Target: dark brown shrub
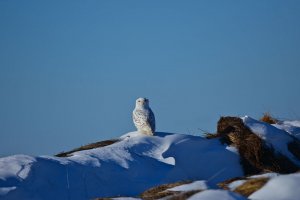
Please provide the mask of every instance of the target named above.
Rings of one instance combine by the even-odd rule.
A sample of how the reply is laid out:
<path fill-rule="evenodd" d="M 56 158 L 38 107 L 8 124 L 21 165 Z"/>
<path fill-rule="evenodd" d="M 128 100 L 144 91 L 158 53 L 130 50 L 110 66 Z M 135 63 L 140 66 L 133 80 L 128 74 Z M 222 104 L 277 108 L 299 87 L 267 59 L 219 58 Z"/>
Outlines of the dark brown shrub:
<path fill-rule="evenodd" d="M 221 117 L 218 123 L 217 132 L 216 137 L 219 137 L 222 142 L 230 145 L 234 145 L 238 149 L 240 156 L 241 162 L 245 175 L 251 175 L 263 172 L 268 172 L 289 173 L 296 172 L 299 168 L 295 164 L 282 154 L 276 153 L 272 147 L 266 145 L 265 141 L 252 132 L 248 127 L 244 125 L 242 119 L 235 117 Z"/>
<path fill-rule="evenodd" d="M 271 124 L 275 124 L 279 121 L 273 117 L 272 117 L 270 113 L 264 113 L 262 117 L 261 116 L 260 121 L 265 122 Z"/>

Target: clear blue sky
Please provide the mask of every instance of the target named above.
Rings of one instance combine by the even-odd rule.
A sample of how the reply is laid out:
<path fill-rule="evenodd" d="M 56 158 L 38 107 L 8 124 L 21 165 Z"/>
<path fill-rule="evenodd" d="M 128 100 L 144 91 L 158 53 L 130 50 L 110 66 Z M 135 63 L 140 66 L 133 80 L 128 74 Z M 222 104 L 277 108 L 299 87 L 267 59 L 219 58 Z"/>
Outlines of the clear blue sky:
<path fill-rule="evenodd" d="M 162 131 L 195 134 L 201 134 L 198 128 L 214 132 L 218 118 L 223 115 L 248 115 L 257 118 L 267 111 L 280 118 L 300 119 L 300 1 L 282 0 L 235 1 L 231 0 L 183 1 L 168 0 L 160 1 L 149 1 L 139 0 L 133 1 L 67 0 L 32 1 L 0 0 L 0 156 L 22 153 L 34 155 L 53 154 L 85 144 L 119 136 L 135 129 L 132 123 L 131 114 L 137 97 L 148 97 L 157 120 L 157 130 Z"/>

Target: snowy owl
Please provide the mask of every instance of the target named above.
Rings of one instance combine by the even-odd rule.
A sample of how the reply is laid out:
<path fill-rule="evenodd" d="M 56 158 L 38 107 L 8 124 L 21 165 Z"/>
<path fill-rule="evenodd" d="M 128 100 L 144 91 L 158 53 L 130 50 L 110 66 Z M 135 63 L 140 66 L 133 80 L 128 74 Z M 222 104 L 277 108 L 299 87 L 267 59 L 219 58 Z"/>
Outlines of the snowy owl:
<path fill-rule="evenodd" d="M 136 101 L 136 105 L 134 110 L 133 111 L 133 120 L 135 127 L 136 125 L 137 130 L 147 135 L 153 135 L 155 131 L 155 118 L 153 113 L 150 107 L 149 106 L 149 100 L 145 98 L 138 98 Z"/>

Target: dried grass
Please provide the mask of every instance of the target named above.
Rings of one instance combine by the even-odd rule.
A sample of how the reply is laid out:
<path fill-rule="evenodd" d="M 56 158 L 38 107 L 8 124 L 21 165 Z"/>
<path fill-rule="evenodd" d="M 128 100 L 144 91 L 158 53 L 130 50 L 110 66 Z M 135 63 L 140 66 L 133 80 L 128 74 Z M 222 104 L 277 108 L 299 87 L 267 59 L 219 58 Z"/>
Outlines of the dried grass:
<path fill-rule="evenodd" d="M 266 145 L 264 141 L 255 134 L 247 127 L 246 127 L 241 119 L 237 117 L 221 117 L 218 123 L 217 132 L 216 137 L 219 137 L 222 142 L 230 145 L 234 145 L 238 149 L 240 156 L 241 162 L 245 175 L 251 175 L 263 172 L 269 171 L 281 173 L 289 173 L 296 172 L 299 168 L 295 164 L 282 154 L 275 153 L 274 149 Z"/>
<path fill-rule="evenodd" d="M 278 121 L 276 118 L 272 117 L 270 113 L 267 112 L 263 114 L 263 115 L 260 119 L 260 121 L 271 124 L 276 124 Z"/>
<path fill-rule="evenodd" d="M 239 180 L 244 180 L 247 178 L 245 177 L 235 177 L 224 181 L 217 184 L 220 188 L 227 190 L 229 190 L 229 189 L 228 185 L 233 182 Z"/>
<path fill-rule="evenodd" d="M 181 193 L 177 191 L 169 191 L 168 189 L 185 184 L 191 183 L 191 181 L 181 181 L 179 182 L 173 183 L 160 185 L 149 189 L 144 192 L 140 195 L 141 198 L 147 200 L 153 200 L 163 198 L 169 196 L 175 195 Z"/>
<path fill-rule="evenodd" d="M 235 192 L 247 197 L 251 195 L 253 193 L 261 188 L 268 182 L 269 178 L 267 178 L 263 177 L 265 178 L 260 178 L 250 179 L 241 185 L 237 187 L 234 191 Z"/>
<path fill-rule="evenodd" d="M 96 148 L 104 147 L 115 143 L 119 141 L 118 139 L 113 139 L 111 140 L 107 140 L 94 143 L 93 143 L 86 145 L 80 147 L 72 150 L 71 151 L 63 152 L 60 153 L 54 156 L 61 157 L 67 157 L 71 156 L 72 153 L 80 151 L 93 149 Z"/>
<path fill-rule="evenodd" d="M 193 195 L 197 193 L 201 192 L 201 190 L 192 190 L 190 191 L 182 192 L 167 199 L 170 200 L 185 200 L 192 196 Z"/>

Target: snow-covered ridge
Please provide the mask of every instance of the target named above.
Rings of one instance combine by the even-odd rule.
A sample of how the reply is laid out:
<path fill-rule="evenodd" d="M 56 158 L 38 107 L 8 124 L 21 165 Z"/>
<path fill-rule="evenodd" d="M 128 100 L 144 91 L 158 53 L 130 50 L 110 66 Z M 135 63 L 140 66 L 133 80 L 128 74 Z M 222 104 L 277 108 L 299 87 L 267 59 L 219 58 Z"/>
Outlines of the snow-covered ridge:
<path fill-rule="evenodd" d="M 247 116 L 246 116 L 242 118 L 245 125 L 249 127 L 253 133 L 254 133 L 264 140 L 265 140 L 267 144 L 272 146 L 276 152 L 278 152 L 284 155 L 290 159 L 292 161 L 299 166 L 300 166 L 300 160 L 295 157 L 289 150 L 288 148 L 288 144 L 294 141 L 295 138 L 292 137 L 290 133 L 286 132 L 284 128 L 288 129 L 287 128 L 287 124 L 283 127 L 279 125 L 272 125 L 259 121 Z M 289 127 L 291 128 L 292 126 L 294 131 L 295 129 L 295 123 L 290 123 L 294 125 Z"/>
<path fill-rule="evenodd" d="M 279 129 L 281 129 L 287 132 L 291 135 L 295 136 L 296 138 L 300 139 L 300 121 L 279 121 L 278 123 L 273 125 L 274 126 Z"/>
<path fill-rule="evenodd" d="M 156 136 L 145 136 L 136 132 L 132 132 L 123 137 L 121 141 L 106 147 L 73 153 L 72 157 L 61 158 L 50 156 L 33 157 L 20 155 L 12 156 L 0 159 L 0 167 L 1 171 L 0 184 L 0 195 L 5 199 L 14 199 L 18 197 L 25 199 L 63 199 L 89 199 L 97 197 L 114 196 L 134 196 L 151 187 L 159 184 L 173 182 L 181 180 L 209 180 L 210 183 L 214 184 L 235 176 L 240 176 L 243 174 L 239 162 L 239 158 L 237 154 L 230 151 L 217 140 L 207 140 L 203 138 L 189 135 L 162 133 L 157 133 Z M 20 174 L 24 175 L 20 178 Z"/>
<path fill-rule="evenodd" d="M 195 189 L 206 190 L 191 197 L 191 199 L 209 198 L 246 199 L 232 192 L 220 190 L 216 184 L 231 178 L 243 176 L 243 172 L 238 152 L 233 148 L 221 143 L 218 138 L 214 139 L 208 139 L 198 136 L 158 132 L 153 136 L 146 136 L 138 132 L 131 132 L 120 137 L 120 141 L 108 146 L 72 153 L 71 157 L 39 156 L 35 157 L 24 155 L 17 155 L 0 158 L 0 199 L 37 199 L 70 199 L 74 200 L 89 199 L 100 197 L 129 196 L 133 197 L 154 186 L 185 180 L 196 181 L 170 190 L 176 190 L 185 191 Z M 280 152 L 294 161 L 299 162 L 285 147 L 286 143 L 290 141 L 290 136 L 286 129 L 263 123 L 248 117 L 243 117 L 243 121 L 250 129 L 275 147 Z"/>

